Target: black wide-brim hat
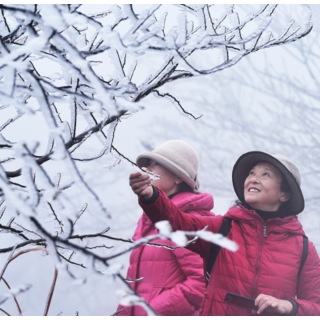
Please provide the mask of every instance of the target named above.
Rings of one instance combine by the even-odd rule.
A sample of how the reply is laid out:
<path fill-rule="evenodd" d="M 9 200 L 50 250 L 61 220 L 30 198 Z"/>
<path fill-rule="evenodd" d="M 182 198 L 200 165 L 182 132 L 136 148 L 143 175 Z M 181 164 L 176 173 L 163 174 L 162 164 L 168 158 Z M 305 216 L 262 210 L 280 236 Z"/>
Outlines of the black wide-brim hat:
<path fill-rule="evenodd" d="M 260 151 L 253 151 L 244 154 L 238 159 L 233 168 L 232 176 L 233 186 L 236 194 L 241 202 L 244 203 L 244 183 L 249 174 L 250 170 L 259 162 L 268 162 L 272 164 L 282 172 L 288 183 L 290 188 L 290 198 L 287 202 L 287 210 L 294 215 L 301 213 L 304 209 L 304 198 L 300 187 L 301 183 L 301 178 L 299 170 L 293 162 L 285 157 L 280 155 L 275 155 L 273 156 Z"/>

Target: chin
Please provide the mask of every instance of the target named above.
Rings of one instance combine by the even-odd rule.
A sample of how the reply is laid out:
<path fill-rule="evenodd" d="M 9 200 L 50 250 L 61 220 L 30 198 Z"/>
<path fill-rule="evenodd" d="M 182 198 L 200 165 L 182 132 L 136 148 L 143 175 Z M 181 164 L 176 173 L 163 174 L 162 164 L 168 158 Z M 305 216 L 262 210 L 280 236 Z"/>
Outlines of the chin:
<path fill-rule="evenodd" d="M 255 204 L 257 202 L 253 200 L 249 198 L 250 199 L 245 199 L 245 202 L 251 206 L 252 208 Z"/>

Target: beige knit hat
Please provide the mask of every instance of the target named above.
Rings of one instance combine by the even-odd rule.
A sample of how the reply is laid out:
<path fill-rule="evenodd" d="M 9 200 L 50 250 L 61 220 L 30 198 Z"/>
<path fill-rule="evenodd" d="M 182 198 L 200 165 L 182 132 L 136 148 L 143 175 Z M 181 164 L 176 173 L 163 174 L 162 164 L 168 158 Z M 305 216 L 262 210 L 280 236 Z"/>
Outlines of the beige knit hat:
<path fill-rule="evenodd" d="M 161 145 L 155 149 L 151 152 L 145 152 L 141 154 L 137 157 L 136 162 L 139 167 L 146 167 L 149 159 L 153 160 L 157 162 L 175 174 L 190 186 L 194 190 L 198 190 L 200 185 L 197 175 L 198 167 L 199 162 L 197 153 L 190 145 L 185 142 L 177 140 L 170 140 Z"/>
<path fill-rule="evenodd" d="M 232 177 L 234 189 L 240 201 L 244 202 L 244 183 L 250 171 L 257 163 L 262 162 L 267 162 L 271 163 L 281 171 L 286 179 L 289 185 L 290 189 L 290 198 L 288 201 L 287 210 L 294 215 L 298 214 L 303 211 L 304 207 L 304 198 L 300 187 L 301 185 L 301 176 L 298 168 L 292 161 L 281 155 L 270 155 L 266 153 L 258 151 L 253 151 L 244 154 L 238 159 L 233 168 Z"/>

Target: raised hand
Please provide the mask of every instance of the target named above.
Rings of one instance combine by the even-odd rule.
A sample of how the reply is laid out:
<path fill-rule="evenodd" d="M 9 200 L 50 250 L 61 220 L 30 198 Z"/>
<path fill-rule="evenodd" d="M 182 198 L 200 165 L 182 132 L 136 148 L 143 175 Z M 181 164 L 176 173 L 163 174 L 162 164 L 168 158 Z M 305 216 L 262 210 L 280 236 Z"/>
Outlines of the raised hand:
<path fill-rule="evenodd" d="M 129 179 L 129 184 L 131 187 L 134 193 L 140 196 L 142 196 L 146 199 L 149 199 L 153 194 L 153 190 L 149 176 L 150 175 L 144 174 L 141 173 L 141 172 L 138 172 L 130 174 Z"/>

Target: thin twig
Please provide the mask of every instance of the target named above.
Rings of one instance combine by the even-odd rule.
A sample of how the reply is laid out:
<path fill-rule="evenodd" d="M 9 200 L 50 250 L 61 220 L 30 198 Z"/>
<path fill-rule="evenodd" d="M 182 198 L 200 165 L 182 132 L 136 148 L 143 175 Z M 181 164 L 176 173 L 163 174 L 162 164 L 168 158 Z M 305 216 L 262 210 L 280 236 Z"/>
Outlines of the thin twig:
<path fill-rule="evenodd" d="M 82 215 L 86 210 L 88 206 L 88 205 L 86 202 L 81 209 L 75 221 L 74 221 L 73 225 L 75 225 L 78 220 L 79 220 Z"/>
<path fill-rule="evenodd" d="M 78 239 L 83 240 L 85 238 L 90 238 L 100 236 L 104 236 L 102 235 L 110 230 L 110 228 L 108 227 L 101 232 L 95 234 L 81 235 L 82 236 L 78 235 L 75 235 L 68 238 L 69 239 Z"/>
<path fill-rule="evenodd" d="M 69 263 L 80 267 L 86 269 L 86 267 L 82 264 L 81 264 L 71 261 L 71 259 L 72 253 L 71 255 L 69 259 L 68 259 L 65 257 L 60 253 L 58 253 L 59 256 Z"/>
<path fill-rule="evenodd" d="M 51 302 L 54 291 L 57 278 L 58 274 L 58 271 L 56 267 L 55 266 L 54 277 L 53 282 L 50 289 L 47 300 L 44 313 L 44 316 L 46 316 L 50 307 Z M 9 260 L 7 264 L 8 264 L 15 259 L 21 255 L 32 251 L 44 251 L 48 253 L 48 254 L 50 253 L 48 249 L 39 247 L 35 248 L 33 248 L 21 251 L 15 255 L 11 258 Z M 1 280 L 1 276 L 0 278 Z"/>
<path fill-rule="evenodd" d="M 109 117 L 107 121 L 102 121 L 97 125 L 89 129 L 75 137 L 65 144 L 66 149 L 68 149 L 74 145 L 81 142 L 83 139 L 87 137 L 87 135 L 90 135 L 98 131 L 103 130 L 101 129 L 114 121 L 115 121 L 125 114 L 128 111 L 124 110 L 119 112 L 119 115 Z M 44 163 L 49 160 L 53 152 L 52 151 L 35 161 L 40 165 Z M 10 172 L 6 172 L 6 174 L 8 178 L 17 177 L 21 175 L 21 169 L 18 169 L 18 170 Z"/>
<path fill-rule="evenodd" d="M 155 177 L 155 178 L 159 178 L 160 176 L 152 172 L 151 172 L 139 167 L 136 163 L 132 161 L 128 158 L 126 157 L 121 153 L 112 145 L 112 149 L 118 153 L 118 155 L 119 155 L 129 162 L 130 163 L 136 167 L 140 170 L 148 174 L 149 175 L 151 175 Z"/>
<path fill-rule="evenodd" d="M 30 244 L 44 245 L 46 244 L 46 240 L 44 239 L 39 239 L 37 240 L 29 240 L 24 242 L 17 245 L 16 248 L 20 248 Z M 13 250 L 14 246 L 6 248 L 3 249 L 0 249 L 0 253 L 5 253 L 9 252 Z"/>
<path fill-rule="evenodd" d="M 26 236 L 22 234 L 23 231 L 18 230 L 11 227 L 5 226 L 1 224 L 0 225 L 0 230 L 1 228 L 7 230 L 8 230 L 12 232 L 17 233 L 26 240 L 29 240 Z"/>
<path fill-rule="evenodd" d="M 8 316 L 12 316 L 10 314 L 1 308 L 0 307 L 0 311 L 1 311 L 7 315 Z M 124 309 L 123 308 L 123 310 L 124 310 Z"/>
<path fill-rule="evenodd" d="M 17 246 L 17 244 L 16 244 L 11 251 L 11 252 L 8 258 L 6 264 L 5 262 L 4 268 L 3 268 L 1 273 L 0 274 L 0 282 L 2 278 L 7 267 L 11 260 L 15 250 L 16 250 Z"/>
<path fill-rule="evenodd" d="M 204 115 L 201 115 L 197 117 L 195 117 L 195 116 L 184 109 L 179 101 L 174 97 L 170 94 L 168 93 L 162 94 L 157 90 L 153 90 L 153 92 L 156 92 L 159 96 L 164 97 L 168 97 L 173 100 L 178 104 L 180 108 L 183 112 L 184 113 L 189 115 L 196 120 L 202 117 Z"/>
<path fill-rule="evenodd" d="M 94 249 L 103 248 L 110 249 L 114 248 L 114 246 L 108 247 L 104 245 L 102 245 L 98 246 L 100 245 L 93 247 L 86 247 L 86 248 L 91 250 Z"/>
<path fill-rule="evenodd" d="M 10 259 L 9 263 L 14 260 L 21 255 L 32 251 L 47 251 L 45 252 L 49 253 L 49 250 L 45 248 L 39 247 L 35 247 L 37 248 L 32 248 L 24 250 L 23 250 L 19 252 Z"/>
<path fill-rule="evenodd" d="M 130 283 L 140 282 L 142 280 L 146 278 L 144 277 L 140 277 L 142 278 L 134 279 L 128 279 L 126 278 L 125 280 Z"/>
<path fill-rule="evenodd" d="M 55 287 L 58 275 L 58 270 L 56 267 L 54 273 L 54 278 L 51 286 L 49 292 L 47 299 L 46 305 L 45 308 L 44 315 L 45 317 L 46 315 L 47 317 L 51 302 Z"/>
<path fill-rule="evenodd" d="M 115 316 L 124 311 L 126 309 L 124 308 L 122 309 L 121 309 L 118 311 L 117 311 L 110 316 Z"/>
<path fill-rule="evenodd" d="M 18 302 L 15 296 L 13 297 L 18 309 L 19 313 L 19 315 L 22 315 L 22 312 Z M 11 288 L 6 280 L 2 277 L 1 281 L 2 279 L 6 285 L 10 291 L 11 289 Z"/>
<path fill-rule="evenodd" d="M 137 290 L 135 290 L 131 287 L 129 283 L 127 283 L 125 278 L 123 278 L 123 276 L 119 273 L 118 272 L 117 276 L 127 287 L 132 293 L 134 295 L 138 297 L 140 297 L 136 291 Z M 148 309 L 154 313 L 154 315 L 158 315 L 156 311 L 144 300 L 142 300 L 144 307 Z"/>

